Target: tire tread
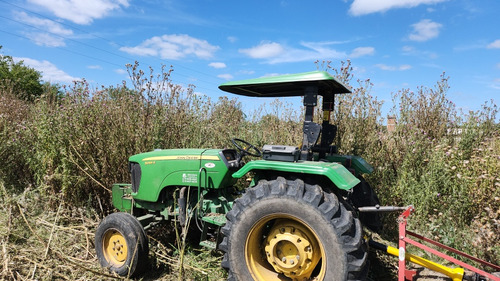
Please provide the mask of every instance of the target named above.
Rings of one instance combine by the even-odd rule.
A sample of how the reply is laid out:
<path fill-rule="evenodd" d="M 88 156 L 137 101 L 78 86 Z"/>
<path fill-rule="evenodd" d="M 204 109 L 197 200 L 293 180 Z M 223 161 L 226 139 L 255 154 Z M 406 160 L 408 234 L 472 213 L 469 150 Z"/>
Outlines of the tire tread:
<path fill-rule="evenodd" d="M 222 229 L 224 237 L 219 249 L 223 251 L 224 255 L 221 266 L 228 271 L 228 280 L 236 280 L 231 268 L 231 263 L 228 256 L 231 249 L 231 242 L 229 238 L 233 227 L 240 219 L 246 207 L 250 206 L 258 200 L 269 197 L 285 197 L 294 198 L 307 204 L 319 210 L 326 221 L 330 221 L 338 236 L 343 243 L 342 247 L 347 256 L 348 281 L 365 280 L 368 272 L 367 253 L 366 243 L 363 238 L 361 223 L 344 207 L 335 194 L 326 192 L 318 185 L 313 185 L 305 184 L 301 179 L 289 180 L 279 176 L 276 180 L 261 180 L 255 187 L 249 188 L 242 198 L 236 200 L 231 211 L 226 216 L 228 221 Z"/>

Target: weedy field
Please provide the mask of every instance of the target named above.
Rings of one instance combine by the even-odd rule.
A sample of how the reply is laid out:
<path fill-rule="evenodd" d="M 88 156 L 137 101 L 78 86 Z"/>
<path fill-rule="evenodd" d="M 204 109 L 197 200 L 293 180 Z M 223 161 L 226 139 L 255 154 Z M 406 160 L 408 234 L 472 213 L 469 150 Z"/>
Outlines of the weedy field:
<path fill-rule="evenodd" d="M 222 98 L 215 100 L 194 94 L 195 85 L 184 88 L 170 81 L 171 69 L 163 69 L 156 75 L 151 68 L 145 72 L 137 64 L 128 66 L 132 83 L 93 89 L 84 81 L 62 88 L 47 87 L 41 97 L 33 101 L 21 100 L 6 83 L 0 86 L 0 189 L 0 280 L 110 280 L 118 278 L 99 267 L 94 248 L 94 232 L 100 220 L 112 211 L 110 187 L 115 182 L 128 182 L 127 160 L 130 155 L 159 148 L 228 147 L 230 138 L 239 137 L 259 146 L 270 144 L 298 145 L 302 139 L 302 111 L 278 100 L 252 112 L 244 112 L 238 99 Z M 351 86 L 354 94 L 338 96 L 333 120 L 339 127 L 336 144 L 342 154 L 360 155 L 376 168 L 375 172 L 365 177 L 377 192 L 382 204 L 403 206 L 413 204 L 416 210 L 409 223 L 409 229 L 496 264 L 500 264 L 500 127 L 497 121 L 497 105 L 488 101 L 480 111 L 463 113 L 447 98 L 448 78 L 444 73 L 434 86 L 402 90 L 393 94 L 391 115 L 395 118 L 394 131 L 388 131 L 381 110 L 382 102 L 370 95 L 371 82 L 354 80 L 350 63 L 346 62 L 338 69 L 322 65 L 341 81 Z M 179 245 L 174 225 L 165 225 L 150 232 L 151 265 L 143 280 L 223 280 L 226 274 L 219 266 L 221 257 L 219 253 L 198 248 L 196 239 Z M 394 258 L 372 253 L 372 280 L 395 280 L 396 262 Z M 386 241 L 396 241 L 396 215 L 387 215 L 380 238 Z"/>

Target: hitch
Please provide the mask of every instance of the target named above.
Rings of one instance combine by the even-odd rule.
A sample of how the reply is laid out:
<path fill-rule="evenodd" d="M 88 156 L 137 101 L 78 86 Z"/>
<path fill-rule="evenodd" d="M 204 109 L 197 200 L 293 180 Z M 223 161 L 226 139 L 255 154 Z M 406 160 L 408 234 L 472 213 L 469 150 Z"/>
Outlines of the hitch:
<path fill-rule="evenodd" d="M 398 281 L 412 281 L 417 272 L 415 271 L 406 269 L 406 261 L 417 264 L 434 271 L 439 272 L 449 277 L 454 281 L 470 280 L 471 281 L 484 281 L 488 280 L 495 281 L 500 281 L 500 278 L 466 263 L 456 259 L 439 251 L 414 240 L 408 236 L 414 237 L 418 239 L 466 258 L 492 268 L 496 271 L 500 271 L 500 266 L 487 262 L 450 247 L 428 238 L 422 236 L 406 229 L 408 218 L 414 210 L 412 205 L 405 207 L 381 206 L 368 207 L 364 207 L 357 209 L 361 212 L 387 212 L 404 210 L 398 218 L 399 228 L 399 249 L 385 245 L 370 239 L 368 244 L 375 249 L 383 251 L 399 258 L 398 275 Z M 450 268 L 415 255 L 406 252 L 406 245 L 407 243 L 447 260 L 462 267 Z M 472 276 L 465 276 L 464 267 L 476 274 Z"/>
<path fill-rule="evenodd" d="M 402 211 L 406 210 L 407 207 L 389 206 L 384 206 L 377 205 L 373 206 L 359 207 L 358 210 L 360 212 L 387 212 Z"/>

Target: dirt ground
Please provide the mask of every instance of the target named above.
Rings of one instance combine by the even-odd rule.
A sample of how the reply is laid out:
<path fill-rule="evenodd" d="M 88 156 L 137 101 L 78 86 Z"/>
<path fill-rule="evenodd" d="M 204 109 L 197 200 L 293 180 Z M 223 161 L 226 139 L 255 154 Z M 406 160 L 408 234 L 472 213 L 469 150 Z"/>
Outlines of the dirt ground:
<path fill-rule="evenodd" d="M 413 280 L 416 281 L 451 281 L 453 280 L 444 275 L 440 273 L 432 271 L 428 269 L 421 268 L 419 269 L 415 269 L 417 270 L 417 274 L 415 279 Z"/>
<path fill-rule="evenodd" d="M 417 272 L 418 272 L 414 281 L 452 281 L 452 279 L 447 277 L 447 276 L 437 272 L 435 272 L 425 268 L 416 268 Z M 466 271 L 465 275 L 463 280 L 465 281 L 470 280 L 467 278 L 473 275 L 473 273 L 471 272 Z M 493 275 L 498 276 L 500 277 L 500 273 L 493 273 Z"/>

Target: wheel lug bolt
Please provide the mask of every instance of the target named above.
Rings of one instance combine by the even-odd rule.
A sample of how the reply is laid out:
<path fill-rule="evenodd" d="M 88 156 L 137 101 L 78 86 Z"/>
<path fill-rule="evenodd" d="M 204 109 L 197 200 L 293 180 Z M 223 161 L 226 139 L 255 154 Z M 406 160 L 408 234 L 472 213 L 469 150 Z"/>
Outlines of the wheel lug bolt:
<path fill-rule="evenodd" d="M 283 263 L 287 263 L 285 262 L 287 261 L 285 257 L 283 257 L 282 260 Z"/>
<path fill-rule="evenodd" d="M 294 260 L 292 260 L 294 259 L 290 260 L 290 264 L 293 265 L 294 264 Z"/>

